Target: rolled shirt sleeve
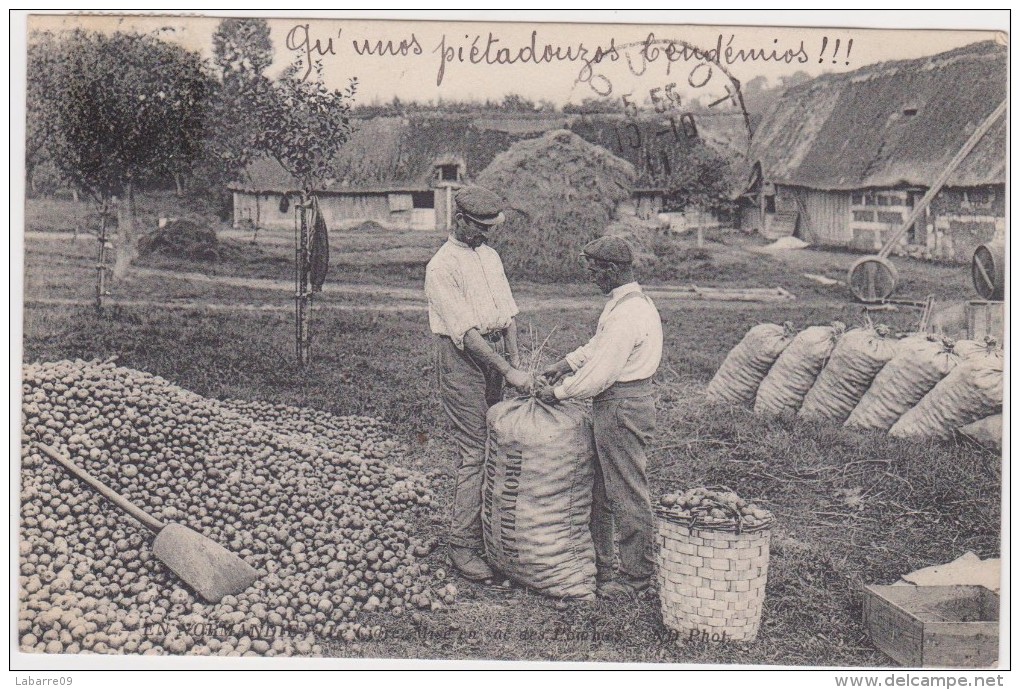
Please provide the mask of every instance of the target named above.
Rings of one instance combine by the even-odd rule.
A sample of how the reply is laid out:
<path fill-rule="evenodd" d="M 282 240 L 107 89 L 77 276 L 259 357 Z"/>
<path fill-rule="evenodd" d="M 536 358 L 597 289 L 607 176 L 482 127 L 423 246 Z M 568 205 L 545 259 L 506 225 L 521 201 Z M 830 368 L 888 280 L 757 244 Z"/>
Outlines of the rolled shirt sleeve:
<path fill-rule="evenodd" d="M 567 363 L 571 368 L 575 372 L 583 366 L 587 362 L 591 355 L 592 347 L 591 341 L 567 354 L 564 358 Z"/>

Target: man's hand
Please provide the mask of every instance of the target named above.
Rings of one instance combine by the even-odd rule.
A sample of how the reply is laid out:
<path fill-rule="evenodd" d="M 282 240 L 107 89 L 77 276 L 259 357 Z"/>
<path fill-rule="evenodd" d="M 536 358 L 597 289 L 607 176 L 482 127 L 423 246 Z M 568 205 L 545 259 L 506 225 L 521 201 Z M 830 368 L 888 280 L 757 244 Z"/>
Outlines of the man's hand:
<path fill-rule="evenodd" d="M 527 392 L 531 392 L 535 386 L 535 378 L 526 372 L 516 368 L 512 368 L 504 375 L 507 383 L 520 390 Z"/>
<path fill-rule="evenodd" d="M 555 383 L 566 374 L 572 371 L 572 369 L 565 359 L 564 359 L 548 367 L 541 372 L 541 376 L 551 383 Z"/>
<path fill-rule="evenodd" d="M 545 384 L 540 386 L 536 393 L 538 398 L 542 401 L 548 404 L 556 404 L 560 402 L 559 398 L 555 394 L 553 385 Z"/>

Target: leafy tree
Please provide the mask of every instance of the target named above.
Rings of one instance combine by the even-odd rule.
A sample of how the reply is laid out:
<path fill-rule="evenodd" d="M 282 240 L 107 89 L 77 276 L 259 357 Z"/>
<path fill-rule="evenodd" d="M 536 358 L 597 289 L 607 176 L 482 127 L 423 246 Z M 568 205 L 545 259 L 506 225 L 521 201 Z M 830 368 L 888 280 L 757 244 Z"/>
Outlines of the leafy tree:
<path fill-rule="evenodd" d="M 299 364 L 308 364 L 310 355 L 310 295 L 307 290 L 316 258 L 312 248 L 310 220 L 304 211 L 313 201 L 312 196 L 329 179 L 338 175 L 336 153 L 351 135 L 351 105 L 358 83 L 353 77 L 344 91 L 327 88 L 322 81 L 322 61 L 314 62 L 315 79 L 308 79 L 297 76 L 307 74 L 303 63 L 299 60 L 286 69 L 279 79 L 274 82 L 265 99 L 255 104 L 254 117 L 262 124 L 256 148 L 274 157 L 295 179 L 302 197 L 301 226 L 296 269 L 297 294 L 296 299 L 296 347 Z"/>
<path fill-rule="evenodd" d="M 245 168 L 260 154 L 259 145 L 263 126 L 260 111 L 267 99 L 272 97 L 272 84 L 263 73 L 273 59 L 268 23 L 261 19 L 231 19 L 222 20 L 213 37 L 214 56 L 213 61 L 219 79 L 214 81 L 206 114 L 207 122 L 202 143 L 202 155 L 193 173 L 203 194 L 215 199 L 223 212 L 231 206 L 227 185 L 242 178 Z"/>
<path fill-rule="evenodd" d="M 565 104 L 562 109 L 564 113 L 571 114 L 591 114 L 624 113 L 624 108 L 621 99 L 617 98 L 598 98 L 586 97 L 580 104 L 572 103 Z"/>
<path fill-rule="evenodd" d="M 802 70 L 798 70 L 798 71 L 790 75 L 780 78 L 780 89 L 785 90 L 804 83 L 811 80 L 811 76 L 806 72 Z"/>
<path fill-rule="evenodd" d="M 264 19 L 252 18 L 229 18 L 222 20 L 213 36 L 214 61 L 220 71 L 221 78 L 226 82 L 234 78 L 248 79 L 262 76 L 272 62 L 272 45 L 268 23 Z"/>
<path fill-rule="evenodd" d="M 62 178 L 94 200 L 104 215 L 117 198 L 119 235 L 121 235 L 113 275 L 122 276 L 135 253 L 133 196 L 139 185 L 187 169 L 198 155 L 210 82 L 199 55 L 149 35 L 118 33 L 110 35 L 78 30 L 66 35 L 44 37 L 35 45 L 35 62 L 28 71 L 48 71 L 42 92 L 34 94 L 32 110 L 40 120 L 35 124 Z"/>
<path fill-rule="evenodd" d="M 46 97 L 53 89 L 54 62 L 58 53 L 54 45 L 55 37 L 49 33 L 35 33 L 28 47 L 27 54 L 26 117 L 26 177 L 31 190 L 36 191 L 35 172 L 38 167 L 51 160 L 49 145 L 59 134 L 55 129 L 54 118 L 46 116 Z"/>
<path fill-rule="evenodd" d="M 276 158 L 284 168 L 298 180 L 302 191 L 309 192 L 320 187 L 327 179 L 336 176 L 336 154 L 352 133 L 351 106 L 357 87 L 357 80 L 352 78 L 345 90 L 330 89 L 323 83 L 321 63 L 315 64 L 315 79 L 302 79 L 298 76 L 304 69 L 300 60 L 286 69 L 279 79 L 272 83 L 265 99 L 256 105 L 256 117 L 262 122 L 256 147 Z"/>
<path fill-rule="evenodd" d="M 730 163 L 704 143 L 698 141 L 686 153 L 683 165 L 674 166 L 668 179 L 662 180 L 667 191 L 664 200 L 664 209 L 682 211 L 689 209 L 695 209 L 723 214 L 731 212 L 733 205 L 730 195 L 731 177 L 732 173 Z"/>
<path fill-rule="evenodd" d="M 533 112 L 537 109 L 534 101 L 518 94 L 511 93 L 504 96 L 501 107 L 503 111 L 518 112 Z"/>
<path fill-rule="evenodd" d="M 332 166 L 339 148 L 349 137 L 352 99 L 356 89 L 356 79 L 343 91 L 328 89 L 322 81 L 321 64 L 315 66 L 315 78 L 301 79 L 306 70 L 301 62 L 293 64 L 274 82 L 263 74 L 273 58 L 267 22 L 260 19 L 227 19 L 220 24 L 214 36 L 214 62 L 222 75 L 210 108 L 202 174 L 208 189 L 223 190 L 227 183 L 242 178 L 245 168 L 259 156 L 272 155 L 299 181 L 303 190 L 311 190 L 333 173 Z M 394 97 L 393 108 L 400 109 L 400 101 Z"/>

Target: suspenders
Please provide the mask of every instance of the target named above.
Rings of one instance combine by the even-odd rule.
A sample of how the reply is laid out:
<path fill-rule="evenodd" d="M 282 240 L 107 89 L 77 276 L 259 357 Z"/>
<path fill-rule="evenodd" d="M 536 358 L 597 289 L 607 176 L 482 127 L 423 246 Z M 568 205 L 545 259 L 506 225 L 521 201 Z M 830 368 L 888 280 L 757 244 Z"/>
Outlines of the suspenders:
<path fill-rule="evenodd" d="M 630 292 L 625 295 L 619 299 L 610 312 L 611 313 L 618 307 L 625 302 L 633 298 L 643 298 L 648 301 L 649 299 L 644 293 L 639 291 L 634 292 Z"/>

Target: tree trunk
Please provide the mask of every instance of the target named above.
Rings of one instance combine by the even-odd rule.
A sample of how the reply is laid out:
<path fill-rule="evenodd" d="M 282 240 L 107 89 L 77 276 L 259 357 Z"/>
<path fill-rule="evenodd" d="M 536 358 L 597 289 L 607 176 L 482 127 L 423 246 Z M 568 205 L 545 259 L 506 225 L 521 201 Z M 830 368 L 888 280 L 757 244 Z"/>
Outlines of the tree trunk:
<path fill-rule="evenodd" d="M 133 188 L 131 181 L 124 184 L 124 194 L 118 205 L 118 226 L 116 248 L 116 258 L 113 270 L 114 278 L 118 280 L 123 278 L 136 255 L 135 228 L 135 214 Z"/>
<path fill-rule="evenodd" d="M 176 187 L 176 196 L 181 199 L 184 195 L 184 191 L 181 174 L 176 172 L 173 174 Z"/>
<path fill-rule="evenodd" d="M 72 197 L 75 203 L 79 202 L 79 194 L 77 189 L 72 189 Z"/>

